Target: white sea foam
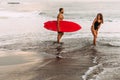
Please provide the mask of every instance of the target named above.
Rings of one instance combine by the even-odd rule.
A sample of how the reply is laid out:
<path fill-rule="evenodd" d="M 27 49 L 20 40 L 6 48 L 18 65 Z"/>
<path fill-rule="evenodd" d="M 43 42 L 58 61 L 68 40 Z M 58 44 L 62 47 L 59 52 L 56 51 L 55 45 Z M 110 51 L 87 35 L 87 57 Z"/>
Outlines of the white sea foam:
<path fill-rule="evenodd" d="M 96 77 L 96 75 L 100 73 L 103 69 L 103 65 L 102 64 L 98 64 L 98 65 L 88 68 L 90 69 L 85 73 L 86 74 L 82 76 L 83 80 L 91 80 L 91 79 Z"/>
<path fill-rule="evenodd" d="M 2 10 L 4 11 L 0 11 L 0 17 L 6 17 L 10 18 L 14 17 L 12 18 L 17 17 L 17 18 L 24 17 L 31 17 L 32 15 L 32 17 L 36 15 L 38 15 L 38 13 L 36 11 L 32 12 L 22 12 L 12 11 L 8 11 Z"/>
<path fill-rule="evenodd" d="M 119 80 L 120 78 L 119 76 L 120 72 L 120 67 L 116 68 L 104 68 L 104 71 L 102 72 L 98 75 L 97 75 L 95 79 L 91 79 L 94 80 Z"/>

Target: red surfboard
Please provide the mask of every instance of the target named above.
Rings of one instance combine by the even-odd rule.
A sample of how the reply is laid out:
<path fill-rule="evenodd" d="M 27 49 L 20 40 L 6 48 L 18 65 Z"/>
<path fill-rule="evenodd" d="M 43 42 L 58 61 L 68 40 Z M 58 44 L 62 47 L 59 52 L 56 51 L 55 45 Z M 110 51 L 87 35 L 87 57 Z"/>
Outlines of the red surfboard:
<path fill-rule="evenodd" d="M 77 31 L 81 29 L 81 26 L 79 24 L 69 21 L 60 21 L 60 32 L 73 32 Z M 57 25 L 57 21 L 49 21 L 44 23 L 44 27 L 49 30 L 56 31 L 58 30 Z"/>

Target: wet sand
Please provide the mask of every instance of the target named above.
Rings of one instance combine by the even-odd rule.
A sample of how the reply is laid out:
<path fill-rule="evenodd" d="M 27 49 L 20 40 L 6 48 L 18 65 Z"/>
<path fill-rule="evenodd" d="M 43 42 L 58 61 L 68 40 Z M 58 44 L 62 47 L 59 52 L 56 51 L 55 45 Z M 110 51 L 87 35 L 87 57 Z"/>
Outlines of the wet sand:
<path fill-rule="evenodd" d="M 3 57 L 1 59 L 2 62 L 2 59 L 7 61 L 9 62 L 0 65 L 0 79 L 5 80 L 83 80 L 82 77 L 88 69 L 88 68 L 93 66 L 97 64 L 93 62 L 94 57 L 98 54 L 96 54 L 95 50 L 89 42 L 87 44 L 88 44 L 87 48 L 86 46 L 82 47 L 87 43 L 81 45 L 80 43 L 84 41 L 85 40 L 79 39 L 74 39 L 68 40 L 70 39 L 65 39 L 62 44 L 57 44 L 53 42 L 55 41 L 45 41 L 41 43 L 37 44 L 37 47 L 32 47 L 35 49 L 30 49 L 31 46 L 30 46 L 26 49 L 21 49 L 22 51 L 17 53 L 24 53 L 22 54 L 18 54 L 14 56 L 10 57 L 12 56 L 7 56 L 7 60 L 6 57 Z M 11 44 L 13 45 L 2 46 L 1 48 L 7 49 L 12 48 L 19 49 L 24 47 L 18 47 L 14 46 L 17 44 Z M 56 58 L 56 54 L 57 56 L 58 54 L 62 56 L 62 59 L 58 58 Z M 18 52 L 11 49 L 11 52 Z M 15 59 L 17 60 L 14 63 L 12 60 L 16 60 Z M 13 63 L 10 64 L 11 60 L 13 62 Z M 27 44 L 26 46 L 28 46 Z M 66 41 L 67 40 L 69 41 Z M 84 49 L 86 50 L 83 50 Z"/>

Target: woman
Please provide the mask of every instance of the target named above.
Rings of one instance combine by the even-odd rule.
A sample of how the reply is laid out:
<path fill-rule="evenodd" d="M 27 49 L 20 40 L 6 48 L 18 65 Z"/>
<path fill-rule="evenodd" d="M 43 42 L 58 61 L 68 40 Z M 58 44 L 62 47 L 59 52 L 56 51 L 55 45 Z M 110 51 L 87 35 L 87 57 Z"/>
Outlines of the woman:
<path fill-rule="evenodd" d="M 64 18 L 63 13 L 64 13 L 64 9 L 62 8 L 60 8 L 59 11 L 59 13 L 57 17 L 57 25 L 58 31 L 57 42 L 60 43 L 60 40 L 64 34 L 64 33 L 60 31 L 60 20 L 61 22 Z"/>
<path fill-rule="evenodd" d="M 96 40 L 98 35 L 98 31 L 100 28 L 101 24 L 103 24 L 103 15 L 100 13 L 98 13 L 92 24 L 91 29 L 94 39 L 93 37 L 93 44 L 96 45 Z"/>

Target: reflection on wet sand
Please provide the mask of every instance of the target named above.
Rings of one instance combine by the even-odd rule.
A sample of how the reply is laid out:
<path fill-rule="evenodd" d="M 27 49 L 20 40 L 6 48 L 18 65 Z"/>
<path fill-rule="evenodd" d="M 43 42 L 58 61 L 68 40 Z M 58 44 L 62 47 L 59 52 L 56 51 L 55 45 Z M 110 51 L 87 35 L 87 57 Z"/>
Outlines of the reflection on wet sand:
<path fill-rule="evenodd" d="M 56 58 L 60 59 L 58 58 L 62 58 L 63 57 L 59 55 L 62 54 L 62 50 L 64 49 L 62 45 L 64 44 L 61 44 L 57 46 L 56 49 L 57 50 L 56 57 Z"/>
<path fill-rule="evenodd" d="M 86 43 L 84 43 L 88 45 L 86 46 L 77 45 L 83 40 L 78 41 L 80 40 L 78 39 L 72 39 L 60 44 L 54 43 L 54 41 L 49 41 L 37 42 L 39 41 L 33 42 L 29 42 L 25 44 L 24 43 L 20 43 L 22 44 L 18 46 L 18 43 L 9 44 L 9 45 L 0 46 L 0 48 L 9 49 L 9 47 L 11 51 L 18 50 L 18 49 L 23 51 L 24 52 L 31 52 L 35 53 L 30 56 L 25 55 L 27 56 L 22 55 L 25 57 L 31 57 L 30 60 L 30 62 L 23 64 L 16 66 L 16 63 L 12 69 L 12 66 L 11 69 L 9 65 L 9 68 L 12 70 L 7 73 L 12 75 L 4 75 L 6 74 L 1 71 L 2 76 L 0 76 L 0 79 L 8 80 L 9 77 L 9 80 L 21 79 L 22 80 L 83 80 L 82 77 L 84 74 L 88 69 L 88 67 L 94 66 L 93 61 L 94 56 L 96 56 L 98 52 L 96 49 L 96 52 L 94 51 L 95 49 L 92 48 L 90 44 Z M 61 55 L 62 57 L 62 58 L 60 57 Z M 15 68 L 14 68 L 15 66 L 17 67 Z M 4 69 L 6 69 L 5 67 Z"/>

